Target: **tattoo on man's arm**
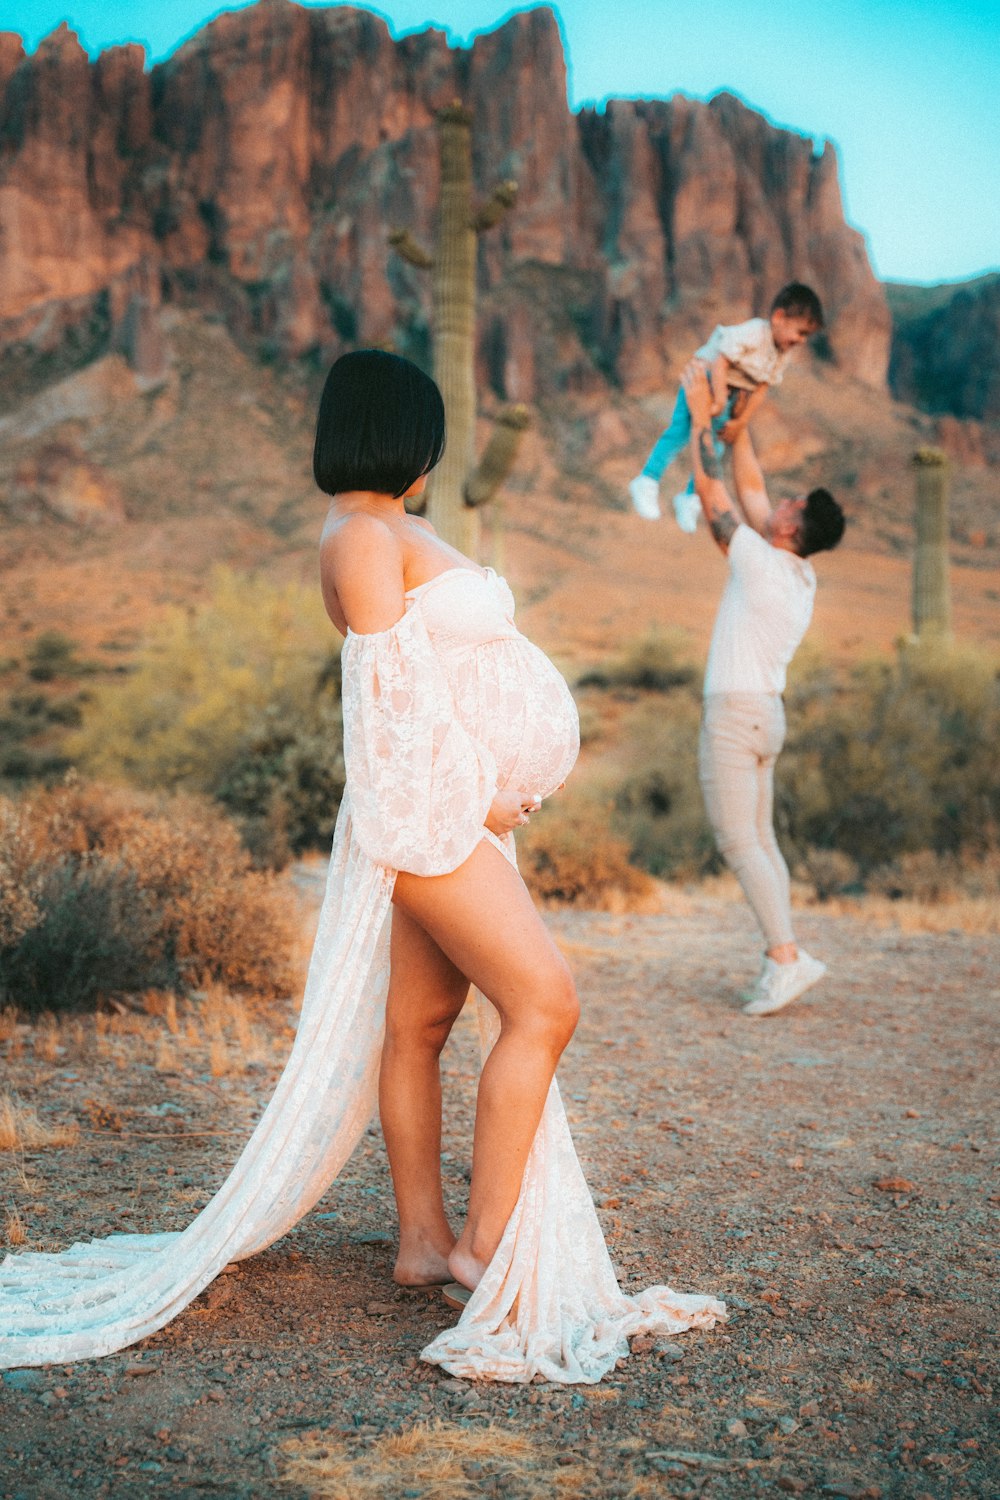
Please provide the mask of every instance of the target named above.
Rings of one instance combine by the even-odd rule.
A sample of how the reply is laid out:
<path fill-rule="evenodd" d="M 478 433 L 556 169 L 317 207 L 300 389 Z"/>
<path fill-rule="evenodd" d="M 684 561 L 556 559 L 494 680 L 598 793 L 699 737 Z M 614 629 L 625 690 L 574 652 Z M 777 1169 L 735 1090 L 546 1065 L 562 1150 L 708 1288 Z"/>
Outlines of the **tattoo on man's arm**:
<path fill-rule="evenodd" d="M 709 524 L 712 536 L 719 544 L 728 546 L 739 524 L 737 517 L 730 509 L 716 516 L 712 517 Z"/>
<path fill-rule="evenodd" d="M 699 434 L 698 445 L 701 464 L 706 477 L 717 481 L 721 476 L 721 467 L 719 459 L 715 451 L 711 433 L 703 429 Z"/>

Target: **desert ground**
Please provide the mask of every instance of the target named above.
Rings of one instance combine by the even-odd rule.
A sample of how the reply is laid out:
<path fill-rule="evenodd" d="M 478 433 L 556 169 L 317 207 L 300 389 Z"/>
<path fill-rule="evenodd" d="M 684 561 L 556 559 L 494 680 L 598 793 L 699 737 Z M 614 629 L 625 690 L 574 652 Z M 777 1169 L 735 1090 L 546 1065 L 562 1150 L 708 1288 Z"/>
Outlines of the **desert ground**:
<path fill-rule="evenodd" d="M 933 921 L 898 924 L 814 906 L 798 912 L 801 940 L 831 965 L 828 979 L 784 1014 L 760 1020 L 741 1015 L 737 993 L 757 967 L 752 919 L 733 889 L 666 890 L 662 912 L 640 916 L 558 911 L 548 916 L 579 980 L 584 1017 L 558 1074 L 578 1147 L 624 1287 L 660 1282 L 725 1297 L 731 1320 L 711 1333 L 634 1341 L 631 1356 L 596 1388 L 468 1384 L 420 1362 L 419 1351 L 452 1314 L 435 1292 L 404 1293 L 391 1282 L 394 1227 L 386 1159 L 376 1124 L 313 1214 L 270 1250 L 224 1274 L 174 1322 L 137 1346 L 97 1362 L 5 1373 L 0 1384 L 0 1495 L 6 1500 L 221 1496 L 234 1500 L 331 1496 L 439 1500 L 473 1497 L 743 1497 L 788 1495 L 954 1500 L 1000 1493 L 992 1399 L 996 1373 L 994 1221 L 1000 1197 L 990 1127 L 995 1108 L 995 1015 L 1000 936 Z M 68 1143 L 0 1152 L 0 1184 L 9 1240 L 43 1249 L 119 1229 L 181 1228 L 220 1182 L 272 1088 L 294 1027 L 294 1006 L 262 1014 L 212 994 L 189 1010 L 152 995 L 141 1008 L 29 1026 L 8 1016 L 2 1045 L 5 1085 L 36 1132 Z M 476 1047 L 472 1018 L 464 1015 L 446 1055 L 448 1203 L 459 1217 L 467 1183 Z"/>

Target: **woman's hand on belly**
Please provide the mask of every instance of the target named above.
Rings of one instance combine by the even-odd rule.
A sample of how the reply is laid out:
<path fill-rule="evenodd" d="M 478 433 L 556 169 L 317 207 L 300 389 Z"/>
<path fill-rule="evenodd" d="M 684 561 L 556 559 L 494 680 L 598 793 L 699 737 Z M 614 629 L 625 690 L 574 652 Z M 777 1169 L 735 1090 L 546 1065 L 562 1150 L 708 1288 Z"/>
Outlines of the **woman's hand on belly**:
<path fill-rule="evenodd" d="M 541 804 L 540 794 L 514 790 L 507 788 L 498 792 L 492 803 L 484 825 L 490 832 L 501 838 L 518 827 L 528 824 L 530 813 L 538 810 Z"/>

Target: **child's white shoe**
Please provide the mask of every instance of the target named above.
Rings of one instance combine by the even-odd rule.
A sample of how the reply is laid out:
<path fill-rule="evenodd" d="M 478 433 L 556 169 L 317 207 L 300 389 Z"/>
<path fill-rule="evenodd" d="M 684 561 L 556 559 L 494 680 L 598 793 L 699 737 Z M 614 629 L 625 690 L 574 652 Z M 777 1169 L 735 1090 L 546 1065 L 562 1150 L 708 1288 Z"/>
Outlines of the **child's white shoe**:
<path fill-rule="evenodd" d="M 648 475 L 640 474 L 630 482 L 628 487 L 633 506 L 638 515 L 648 520 L 660 520 L 661 514 L 659 502 L 659 482 Z"/>
<path fill-rule="evenodd" d="M 675 495 L 672 502 L 676 521 L 681 530 L 689 534 L 696 532 L 698 519 L 702 509 L 700 500 L 697 493 L 685 490 Z"/>

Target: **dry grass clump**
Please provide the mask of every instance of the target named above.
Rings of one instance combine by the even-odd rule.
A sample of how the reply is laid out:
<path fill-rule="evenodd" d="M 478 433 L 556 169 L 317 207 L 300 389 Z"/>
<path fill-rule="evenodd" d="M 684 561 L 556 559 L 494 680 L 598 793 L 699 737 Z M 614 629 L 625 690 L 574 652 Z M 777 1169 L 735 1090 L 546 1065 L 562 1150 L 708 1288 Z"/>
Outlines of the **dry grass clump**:
<path fill-rule="evenodd" d="M 612 831 L 610 809 L 600 803 L 571 795 L 544 808 L 518 838 L 518 865 L 530 890 L 538 899 L 551 903 L 612 912 L 633 911 L 651 912 L 661 909 L 659 886 L 650 876 L 630 863 L 628 843 Z"/>
<path fill-rule="evenodd" d="M 561 1465 L 557 1460 L 566 1453 L 555 1443 L 534 1443 L 513 1431 L 495 1425 L 468 1427 L 437 1420 L 383 1436 L 368 1444 L 329 1433 L 307 1433 L 283 1443 L 278 1451 L 282 1462 L 281 1483 L 302 1487 L 314 1500 L 397 1500 L 416 1491 L 436 1500 L 469 1500 L 484 1493 L 497 1493 L 523 1500 L 547 1500 L 550 1496 L 576 1497 L 588 1491 L 594 1471 L 582 1461 Z M 636 1480 L 629 1490 L 616 1491 L 623 1496 L 656 1495 L 658 1480 Z"/>
<path fill-rule="evenodd" d="M 5 1213 L 4 1236 L 7 1244 L 12 1247 L 24 1246 L 28 1237 L 25 1223 L 16 1207 L 12 1205 L 7 1208 Z"/>
<path fill-rule="evenodd" d="M 209 1070 L 214 1077 L 238 1075 L 257 1065 L 269 1065 L 273 1059 L 273 1045 L 271 1035 L 250 1018 L 244 998 L 229 993 L 220 986 L 210 986 L 201 997 L 196 1020 L 193 1016 L 188 1023 L 188 1034 L 199 1025 L 209 1051 Z"/>
<path fill-rule="evenodd" d="M 253 870 L 235 827 L 212 805 L 189 796 L 159 797 L 72 779 L 56 789 L 35 789 L 18 802 L 0 799 L 7 883 L 0 882 L 0 997 L 30 1011 L 78 1007 L 105 995 L 143 991 L 151 987 L 189 991 L 211 983 L 268 997 L 286 993 L 294 984 L 291 960 L 297 925 L 293 897 L 269 875 Z"/>
<path fill-rule="evenodd" d="M 52 1126 L 44 1123 L 33 1109 L 22 1104 L 12 1095 L 3 1093 L 0 1097 L 0 1151 L 19 1151 L 73 1145 L 78 1137 L 78 1126 Z"/>

